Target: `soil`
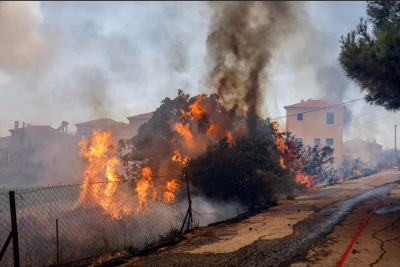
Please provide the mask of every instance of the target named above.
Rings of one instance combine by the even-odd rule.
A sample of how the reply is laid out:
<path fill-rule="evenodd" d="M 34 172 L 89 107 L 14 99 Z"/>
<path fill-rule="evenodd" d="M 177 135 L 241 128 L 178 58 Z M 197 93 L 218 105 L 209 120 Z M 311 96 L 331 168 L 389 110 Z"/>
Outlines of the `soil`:
<path fill-rule="evenodd" d="M 281 201 L 278 205 L 249 218 L 237 223 L 224 223 L 197 229 L 190 233 L 186 234 L 186 239 L 175 246 L 159 249 L 154 254 L 143 257 L 135 257 L 122 266 L 293 266 L 336 266 L 351 240 L 369 213 L 392 188 L 400 183 L 398 171 L 386 171 L 371 176 L 345 182 L 320 189 L 310 192 L 291 201 Z M 375 214 L 365 228 L 343 266 L 399 266 L 394 264 L 399 262 L 400 248 L 397 244 L 400 237 L 398 229 L 400 221 L 399 211 L 389 212 L 387 207 L 384 214 Z M 400 189 L 395 192 L 384 202 L 384 206 L 400 206 Z"/>

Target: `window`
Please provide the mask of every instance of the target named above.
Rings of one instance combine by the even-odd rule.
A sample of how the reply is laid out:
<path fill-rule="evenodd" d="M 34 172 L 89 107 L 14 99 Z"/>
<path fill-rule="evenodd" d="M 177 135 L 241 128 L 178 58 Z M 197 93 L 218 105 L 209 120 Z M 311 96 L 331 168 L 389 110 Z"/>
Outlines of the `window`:
<path fill-rule="evenodd" d="M 24 140 L 23 135 L 24 134 L 20 134 L 19 137 L 19 143 L 23 144 L 21 143 L 23 143 L 23 138 Z"/>
<path fill-rule="evenodd" d="M 333 138 L 326 138 L 326 145 L 333 146 L 334 145 L 334 141 Z"/>
<path fill-rule="evenodd" d="M 303 121 L 303 113 L 299 113 L 301 114 L 297 114 L 297 121 Z"/>
<path fill-rule="evenodd" d="M 315 146 L 319 146 L 321 143 L 321 139 L 319 138 L 314 138 L 314 144 Z"/>
<path fill-rule="evenodd" d="M 295 138 L 295 141 L 298 142 L 303 142 L 303 138 Z"/>
<path fill-rule="evenodd" d="M 334 112 L 327 112 L 327 124 L 334 124 Z"/>

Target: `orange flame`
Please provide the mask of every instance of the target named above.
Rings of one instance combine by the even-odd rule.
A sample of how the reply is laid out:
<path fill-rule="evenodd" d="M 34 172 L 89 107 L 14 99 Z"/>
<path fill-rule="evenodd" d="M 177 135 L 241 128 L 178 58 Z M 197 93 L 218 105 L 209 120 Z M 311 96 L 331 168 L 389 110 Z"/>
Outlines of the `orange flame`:
<path fill-rule="evenodd" d="M 131 214 L 132 210 L 131 207 L 123 201 L 126 199 L 125 193 L 118 190 L 118 181 L 120 181 L 117 171 L 120 166 L 119 160 L 113 156 L 113 151 L 111 148 L 111 132 L 104 132 L 100 130 L 94 130 L 91 137 L 90 145 L 83 135 L 79 144 L 81 148 L 78 154 L 82 157 L 88 159 L 88 164 L 84 171 L 84 182 L 81 186 L 82 190 L 79 201 L 86 205 L 90 199 L 92 202 L 101 206 L 105 213 L 116 219 L 121 219 L 123 215 Z M 103 182 L 105 178 L 108 183 L 104 184 L 99 184 L 89 185 L 93 183 Z"/>
<path fill-rule="evenodd" d="M 191 148 L 192 146 L 191 142 L 193 138 L 193 136 L 189 129 L 189 124 L 183 125 L 182 123 L 178 122 L 176 122 L 174 126 L 174 129 L 182 136 L 185 141 L 188 148 Z"/>
<path fill-rule="evenodd" d="M 172 161 L 176 162 L 180 162 L 184 164 L 190 159 L 189 157 L 185 157 L 183 158 L 179 152 L 179 151 L 177 148 L 175 151 L 174 149 L 174 154 L 172 158 Z"/>
<path fill-rule="evenodd" d="M 179 185 L 175 182 L 175 180 L 174 178 L 171 182 L 167 182 L 167 186 L 166 187 L 167 191 L 164 194 L 164 198 L 167 203 L 170 203 L 174 201 L 175 197 L 174 192 L 178 189 Z"/>
<path fill-rule="evenodd" d="M 280 156 L 279 157 L 280 164 L 283 168 L 287 168 L 286 167 L 284 164 L 283 155 L 287 147 L 286 146 L 282 137 L 279 133 L 277 127 L 277 126 L 274 121 L 271 121 L 272 127 L 275 133 L 275 135 L 277 138 L 275 142 L 275 143 L 277 146 L 278 151 Z"/>
<path fill-rule="evenodd" d="M 198 95 L 197 97 L 196 95 L 196 100 L 193 104 L 189 105 L 190 114 L 197 120 L 201 119 L 203 115 L 204 113 L 205 115 L 206 111 L 203 106 L 202 106 L 200 102 L 206 97 L 202 95 Z"/>
<path fill-rule="evenodd" d="M 151 179 L 151 175 L 152 173 L 150 168 L 149 167 L 145 167 L 144 169 L 143 167 L 141 174 L 141 178 L 137 179 L 136 189 L 134 190 L 138 193 L 139 200 L 137 208 L 137 212 L 141 211 L 148 210 L 147 200 L 148 192 L 152 187 L 153 185 Z M 153 194 L 153 199 L 157 196 Z"/>
<path fill-rule="evenodd" d="M 307 188 L 311 188 L 314 187 L 313 178 L 306 175 L 301 172 L 298 172 L 296 176 L 296 182 L 301 184 L 306 185 Z"/>

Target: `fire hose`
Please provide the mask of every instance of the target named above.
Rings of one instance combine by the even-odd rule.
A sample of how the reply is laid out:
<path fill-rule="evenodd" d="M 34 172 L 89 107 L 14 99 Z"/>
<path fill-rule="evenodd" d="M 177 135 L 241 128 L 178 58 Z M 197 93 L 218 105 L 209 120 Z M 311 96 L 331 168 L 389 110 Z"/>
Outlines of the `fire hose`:
<path fill-rule="evenodd" d="M 347 255 L 351 249 L 356 240 L 367 222 L 376 210 L 381 206 L 383 202 L 396 188 L 400 186 L 400 184 L 393 187 L 393 188 L 379 203 L 372 211 L 369 215 L 365 220 L 352 240 L 350 244 L 343 255 L 337 266 L 338 267 L 342 266 L 343 263 L 346 258 Z"/>

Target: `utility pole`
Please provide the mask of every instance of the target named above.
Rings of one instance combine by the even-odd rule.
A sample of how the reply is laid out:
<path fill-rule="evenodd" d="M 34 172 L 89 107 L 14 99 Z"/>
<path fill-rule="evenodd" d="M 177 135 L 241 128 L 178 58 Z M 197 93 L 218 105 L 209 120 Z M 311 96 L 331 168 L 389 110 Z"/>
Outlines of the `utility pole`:
<path fill-rule="evenodd" d="M 395 149 L 394 147 L 395 151 L 395 155 L 397 161 L 397 137 L 396 130 L 397 126 L 400 126 L 400 125 L 395 125 L 395 141 L 394 139 L 395 143 Z"/>
<path fill-rule="evenodd" d="M 22 163 L 21 161 L 22 169 L 26 168 L 25 167 L 24 160 L 24 143 L 25 139 L 24 130 L 25 122 L 23 122 L 23 127 L 22 142 Z"/>

